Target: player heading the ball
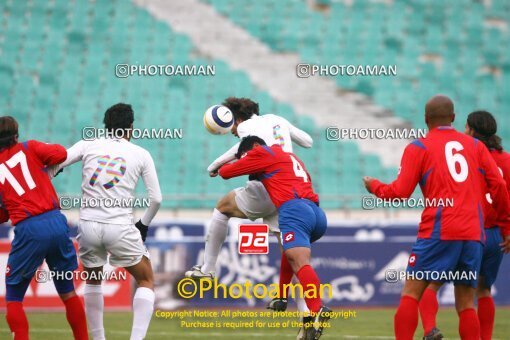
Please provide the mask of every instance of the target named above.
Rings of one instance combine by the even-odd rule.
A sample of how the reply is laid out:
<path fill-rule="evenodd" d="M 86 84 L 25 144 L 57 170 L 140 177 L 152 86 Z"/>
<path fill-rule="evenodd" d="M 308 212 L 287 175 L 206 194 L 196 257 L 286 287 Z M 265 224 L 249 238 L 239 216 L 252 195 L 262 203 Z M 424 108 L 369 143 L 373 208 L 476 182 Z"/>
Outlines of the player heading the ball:
<path fill-rule="evenodd" d="M 278 145 L 267 146 L 264 140 L 256 136 L 249 136 L 242 139 L 236 156 L 237 162 L 224 165 L 219 169 L 219 174 L 222 178 L 227 179 L 244 175 L 251 175 L 261 182 L 278 211 L 278 222 L 282 237 L 283 256 L 287 259 L 294 273 L 297 277 L 305 292 L 305 301 L 313 316 L 312 323 L 306 327 L 306 339 L 318 339 L 322 334 L 325 322 L 329 320 L 330 309 L 322 305 L 321 296 L 308 297 L 306 290 L 313 289 L 319 291 L 320 281 L 315 271 L 310 264 L 311 252 L 311 244 L 323 236 L 327 228 L 327 219 L 325 213 L 319 206 L 319 197 L 314 191 L 311 179 L 302 161 L 294 153 L 286 152 Z"/>

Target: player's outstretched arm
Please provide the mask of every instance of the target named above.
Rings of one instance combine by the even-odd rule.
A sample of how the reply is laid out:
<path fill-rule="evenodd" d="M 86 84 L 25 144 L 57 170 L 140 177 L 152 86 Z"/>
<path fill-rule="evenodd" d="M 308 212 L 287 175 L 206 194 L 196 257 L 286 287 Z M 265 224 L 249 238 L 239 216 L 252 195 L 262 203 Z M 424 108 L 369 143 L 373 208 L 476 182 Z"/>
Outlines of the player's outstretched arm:
<path fill-rule="evenodd" d="M 263 147 L 258 147 L 251 150 L 243 157 L 239 160 L 233 163 L 226 164 L 219 169 L 219 174 L 222 178 L 227 179 L 244 175 L 254 174 L 263 172 L 271 162 L 270 160 L 271 156 Z"/>
<path fill-rule="evenodd" d="M 27 142 L 28 149 L 32 151 L 39 159 L 41 163 L 47 166 L 55 165 L 63 162 L 66 158 L 67 154 L 66 149 L 62 146 L 58 144 L 49 144 L 33 140 Z"/>
<path fill-rule="evenodd" d="M 380 198 L 386 199 L 399 198 L 408 198 L 411 196 L 420 180 L 423 156 L 424 154 L 418 146 L 411 144 L 409 144 L 404 151 L 398 176 L 396 180 L 389 184 L 385 184 L 376 179 L 369 178 L 364 178 L 368 191 Z"/>
<path fill-rule="evenodd" d="M 217 172 L 218 169 L 225 164 L 235 160 L 235 156 L 239 147 L 239 142 L 236 144 L 222 155 L 210 164 L 207 170 L 209 173 L 213 173 Z"/>
<path fill-rule="evenodd" d="M 49 167 L 48 166 L 47 172 L 50 178 L 54 178 L 63 168 L 82 160 L 88 142 L 83 140 L 76 143 L 68 149 L 66 151 L 66 157 L 64 161 Z"/>
<path fill-rule="evenodd" d="M 144 167 L 142 171 L 142 178 L 144 182 L 150 202 L 150 206 L 146 210 L 144 214 L 140 220 L 135 225 L 140 231 L 144 241 L 147 234 L 148 227 L 158 211 L 161 205 L 162 200 L 162 196 L 158 178 L 155 166 L 152 158 L 150 154 L 146 151 L 145 162 Z"/>

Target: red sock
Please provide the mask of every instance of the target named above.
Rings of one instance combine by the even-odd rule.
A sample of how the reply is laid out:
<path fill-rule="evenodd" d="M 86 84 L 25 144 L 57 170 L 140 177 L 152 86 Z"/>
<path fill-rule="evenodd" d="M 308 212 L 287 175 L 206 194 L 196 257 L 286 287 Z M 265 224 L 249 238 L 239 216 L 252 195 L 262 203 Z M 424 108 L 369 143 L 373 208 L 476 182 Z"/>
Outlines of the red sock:
<path fill-rule="evenodd" d="M 279 286 L 279 290 L 280 298 L 287 298 L 288 296 L 288 288 L 286 289 L 285 290 L 284 285 L 288 285 L 291 281 L 292 277 L 294 274 L 291 266 L 285 254 L 282 254 L 281 260 L 280 271 Z"/>
<path fill-rule="evenodd" d="M 74 339 L 79 340 L 88 340 L 88 335 L 86 319 L 85 312 L 82 304 L 78 296 L 74 296 L 64 301 L 65 306 L 66 310 L 66 316 L 69 323 L 73 331 Z"/>
<path fill-rule="evenodd" d="M 12 302 L 7 302 L 7 308 L 6 319 L 12 333 L 14 333 L 14 340 L 29 340 L 29 328 L 28 321 L 25 314 L 23 307 L 22 302 L 10 301 Z"/>
<path fill-rule="evenodd" d="M 400 303 L 394 318 L 394 328 L 396 340 L 413 340 L 414 334 L 418 325 L 418 321 L 419 317 L 418 312 L 418 301 L 412 297 L 408 296 L 402 296 L 400 302 Z"/>
<path fill-rule="evenodd" d="M 319 296 L 320 288 L 320 281 L 318 277 L 313 268 L 309 265 L 304 265 L 296 274 L 305 294 L 305 301 L 310 311 L 316 313 L 319 311 L 322 305 L 321 297 Z M 315 289 L 317 293 L 315 297 L 306 297 L 306 292 L 311 289 Z M 308 288 L 311 285 L 315 286 L 315 288 Z"/>
<path fill-rule="evenodd" d="M 424 329 L 424 336 L 433 330 L 432 329 L 436 327 L 436 318 L 438 311 L 439 307 L 437 297 L 437 295 L 435 291 L 431 289 L 425 289 L 425 290 L 420 300 L 419 305 L 419 309 L 423 327 Z"/>
<path fill-rule="evenodd" d="M 460 317 L 459 326 L 459 333 L 462 340 L 480 340 L 480 326 L 478 318 L 476 312 L 474 308 L 469 308 L 471 309 L 466 309 L 459 313 L 459 319 Z"/>
<path fill-rule="evenodd" d="M 480 324 L 480 331 L 482 340 L 488 340 L 492 339 L 492 335 L 495 317 L 495 308 L 494 301 L 492 297 L 489 296 L 478 299 L 478 317 Z"/>

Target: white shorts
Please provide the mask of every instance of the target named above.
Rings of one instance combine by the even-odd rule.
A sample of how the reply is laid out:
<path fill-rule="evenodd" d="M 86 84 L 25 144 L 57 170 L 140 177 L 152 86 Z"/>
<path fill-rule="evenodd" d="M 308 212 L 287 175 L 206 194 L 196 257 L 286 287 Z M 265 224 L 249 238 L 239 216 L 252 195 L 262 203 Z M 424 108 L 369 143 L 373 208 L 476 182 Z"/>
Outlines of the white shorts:
<path fill-rule="evenodd" d="M 109 254 L 109 262 L 112 266 L 119 267 L 129 267 L 138 264 L 144 255 L 149 258 L 149 254 L 142 240 L 139 230 L 132 224 L 126 225 L 101 223 L 93 221 L 80 220 L 78 226 L 78 234 L 77 239 L 79 246 L 79 257 L 84 266 L 88 268 L 93 268 L 105 265 Z"/>
<path fill-rule="evenodd" d="M 264 223 L 268 224 L 271 232 L 279 232 L 278 223 L 278 213 L 276 208 L 270 198 L 263 184 L 259 181 L 254 180 L 252 181 L 248 181 L 245 187 L 235 188 L 235 200 L 238 208 L 242 212 L 252 221 L 260 218 L 264 219 Z"/>

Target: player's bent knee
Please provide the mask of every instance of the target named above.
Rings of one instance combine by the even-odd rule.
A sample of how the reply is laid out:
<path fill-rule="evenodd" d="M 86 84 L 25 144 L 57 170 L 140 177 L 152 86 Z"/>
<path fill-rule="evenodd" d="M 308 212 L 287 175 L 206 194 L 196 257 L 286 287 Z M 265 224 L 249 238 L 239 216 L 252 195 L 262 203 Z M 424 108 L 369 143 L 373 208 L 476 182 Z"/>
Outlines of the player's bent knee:
<path fill-rule="evenodd" d="M 6 302 L 22 302 L 29 284 L 30 280 L 26 280 L 24 280 L 29 282 L 27 283 L 22 281 L 22 283 L 26 283 L 26 288 L 20 284 L 15 285 L 13 284 L 6 284 Z"/>
<path fill-rule="evenodd" d="M 141 261 L 137 264 L 133 266 L 124 268 L 133 276 L 138 286 L 153 289 L 154 283 L 153 273 L 150 261 L 147 257 L 143 256 Z"/>
<path fill-rule="evenodd" d="M 458 313 L 460 313 L 466 309 L 470 309 L 475 307 L 474 302 L 475 289 L 469 286 L 461 285 L 456 285 L 455 288 L 455 306 Z"/>
<path fill-rule="evenodd" d="M 99 267 L 89 268 L 85 267 L 84 270 L 88 273 L 87 277 L 86 284 L 95 285 L 101 285 L 102 283 L 101 276 L 100 274 L 103 270 L 103 265 Z"/>
<path fill-rule="evenodd" d="M 437 293 L 442 286 L 444 284 L 441 282 L 431 282 L 428 286 L 427 288 L 432 290 Z"/>
<path fill-rule="evenodd" d="M 491 296 L 491 287 L 487 285 L 484 277 L 482 276 L 480 276 L 478 282 L 478 284 L 476 294 L 478 298 L 489 297 Z"/>
<path fill-rule="evenodd" d="M 68 280 L 66 279 L 62 279 L 64 280 L 54 280 L 54 285 L 57 292 L 62 299 L 64 301 L 69 298 L 75 295 L 76 295 L 74 285 L 74 283 L 72 279 Z"/>
<path fill-rule="evenodd" d="M 61 294 L 59 294 L 60 297 L 62 301 L 65 301 L 75 296 L 77 296 L 77 295 L 74 289 L 73 290 L 73 291 Z"/>
<path fill-rule="evenodd" d="M 420 300 L 423 293 L 429 284 L 427 281 L 419 280 L 406 280 L 402 292 L 401 296 L 408 296 L 413 298 L 417 300 Z"/>
<path fill-rule="evenodd" d="M 235 192 L 231 191 L 217 202 L 216 209 L 222 213 L 228 216 L 232 214 L 237 208 L 237 206 L 235 202 Z"/>
<path fill-rule="evenodd" d="M 302 249 L 297 249 L 303 247 L 295 247 L 297 248 L 292 248 L 285 251 L 285 255 L 287 258 L 294 272 L 296 273 L 304 266 L 309 265 L 309 256 L 306 248 Z"/>
<path fill-rule="evenodd" d="M 137 283 L 138 287 L 142 287 L 149 288 L 149 289 L 154 290 L 154 282 L 151 280 L 140 280 L 142 281 L 137 281 Z"/>

